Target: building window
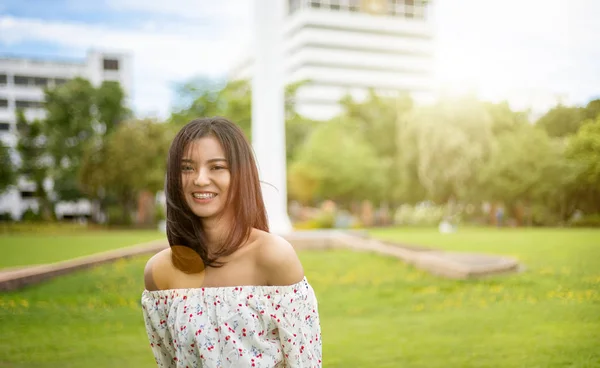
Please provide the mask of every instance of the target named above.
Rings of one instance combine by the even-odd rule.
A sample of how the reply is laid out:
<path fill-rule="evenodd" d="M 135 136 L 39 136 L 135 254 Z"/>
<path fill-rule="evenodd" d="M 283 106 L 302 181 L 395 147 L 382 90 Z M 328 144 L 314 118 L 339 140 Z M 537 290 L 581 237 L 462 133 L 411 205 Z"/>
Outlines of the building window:
<path fill-rule="evenodd" d="M 21 191 L 21 198 L 24 199 L 31 198 L 35 198 L 35 192 L 31 191 Z"/>
<path fill-rule="evenodd" d="M 292 14 L 299 10 L 301 6 L 300 0 L 289 0 L 288 3 L 288 14 Z"/>
<path fill-rule="evenodd" d="M 37 86 L 43 86 L 43 87 L 47 86 L 48 82 L 48 78 L 38 77 L 34 77 L 34 85 Z"/>
<path fill-rule="evenodd" d="M 43 108 L 43 102 L 39 101 L 25 100 L 16 100 L 16 108 Z"/>
<path fill-rule="evenodd" d="M 10 123 L 6 122 L 0 122 L 0 131 L 9 131 L 10 129 Z"/>
<path fill-rule="evenodd" d="M 115 59 L 104 59 L 103 62 L 103 66 L 104 70 L 115 70 L 115 71 L 119 70 L 119 61 Z"/>
<path fill-rule="evenodd" d="M 7 75 L 5 74 L 0 74 L 0 85 L 6 85 L 7 83 Z"/>
<path fill-rule="evenodd" d="M 8 100 L 6 99 L 0 99 L 0 108 L 7 108 L 8 106 Z"/>
<path fill-rule="evenodd" d="M 14 78 L 14 84 L 17 85 L 24 86 L 28 86 L 30 83 L 30 79 L 32 78 L 25 76 L 15 75 Z"/>
<path fill-rule="evenodd" d="M 66 83 L 67 81 L 67 79 L 61 78 L 56 78 L 54 81 L 55 85 L 61 85 Z"/>
<path fill-rule="evenodd" d="M 321 1 L 319 0 L 311 0 L 309 5 L 311 6 L 309 7 L 316 8 L 320 8 L 321 6 Z"/>

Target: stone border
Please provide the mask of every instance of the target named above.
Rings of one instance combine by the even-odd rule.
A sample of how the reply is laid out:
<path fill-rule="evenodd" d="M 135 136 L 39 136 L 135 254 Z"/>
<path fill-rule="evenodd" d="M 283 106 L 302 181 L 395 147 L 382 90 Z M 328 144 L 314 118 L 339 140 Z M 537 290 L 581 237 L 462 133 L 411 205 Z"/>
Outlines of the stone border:
<path fill-rule="evenodd" d="M 65 261 L 55 263 L 24 267 L 0 270 L 0 292 L 15 290 L 50 279 L 54 277 L 69 273 L 75 271 L 114 261 L 121 258 L 127 258 L 138 255 L 144 254 L 155 253 L 169 246 L 166 239 L 157 240 L 133 246 L 80 257 Z"/>
<path fill-rule="evenodd" d="M 418 268 L 439 276 L 455 279 L 466 279 L 484 277 L 492 275 L 515 272 L 519 271 L 519 264 L 516 259 L 491 255 L 453 252 L 446 252 L 428 248 L 411 245 L 406 246 L 370 238 L 363 232 L 358 232 L 334 230 L 318 230 L 316 231 L 299 231 L 283 236 L 297 249 L 351 249 L 357 251 L 363 251 L 386 255 L 398 258 Z M 8 291 L 17 289 L 77 270 L 88 268 L 120 259 L 145 254 L 154 254 L 168 246 L 167 239 L 162 239 L 129 247 L 78 258 L 56 263 L 19 268 L 0 270 L 0 291 Z"/>
<path fill-rule="evenodd" d="M 517 272 L 520 270 L 518 260 L 508 257 L 485 254 L 453 252 L 440 251 L 435 249 L 411 245 L 405 246 L 387 241 L 353 235 L 349 233 L 335 230 L 327 232 L 314 232 L 310 231 L 293 233 L 285 238 L 297 248 L 302 249 L 319 249 L 342 248 L 364 251 L 387 255 L 401 259 L 417 268 L 427 271 L 435 275 L 455 279 L 463 279 L 478 278 L 501 274 Z"/>

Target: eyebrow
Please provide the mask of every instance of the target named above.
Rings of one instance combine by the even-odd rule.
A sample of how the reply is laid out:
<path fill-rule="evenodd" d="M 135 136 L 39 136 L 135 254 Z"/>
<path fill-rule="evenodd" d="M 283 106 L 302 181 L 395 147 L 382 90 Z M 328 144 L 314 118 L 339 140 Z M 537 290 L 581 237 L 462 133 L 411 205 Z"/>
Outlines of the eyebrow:
<path fill-rule="evenodd" d="M 222 162 L 226 162 L 228 161 L 224 158 L 215 158 L 207 160 L 207 163 Z M 185 158 L 183 158 L 182 161 L 182 163 L 194 163 L 195 161 L 191 159 Z"/>

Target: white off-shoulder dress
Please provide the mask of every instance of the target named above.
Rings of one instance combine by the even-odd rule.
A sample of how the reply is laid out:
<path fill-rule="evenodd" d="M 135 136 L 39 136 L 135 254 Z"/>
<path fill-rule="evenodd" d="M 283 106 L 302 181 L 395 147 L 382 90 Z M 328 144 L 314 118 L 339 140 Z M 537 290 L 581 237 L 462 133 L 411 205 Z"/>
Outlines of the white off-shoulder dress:
<path fill-rule="evenodd" d="M 259 368 L 286 367 L 322 367 L 322 349 L 320 324 L 317 301 L 312 288 L 305 276 L 299 283 L 286 286 L 251 286 L 175 289 L 152 291 L 145 290 L 142 295 L 142 305 L 147 334 L 158 367 L 224 367 L 255 367 Z"/>

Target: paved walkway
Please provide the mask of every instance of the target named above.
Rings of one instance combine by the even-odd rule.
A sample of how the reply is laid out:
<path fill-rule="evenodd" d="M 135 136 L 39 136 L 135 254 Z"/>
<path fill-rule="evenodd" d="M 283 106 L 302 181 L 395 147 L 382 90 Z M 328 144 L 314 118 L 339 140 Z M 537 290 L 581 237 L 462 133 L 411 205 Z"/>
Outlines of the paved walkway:
<path fill-rule="evenodd" d="M 300 231 L 284 236 L 296 249 L 319 249 L 340 248 L 371 252 L 396 257 L 418 268 L 439 276 L 457 279 L 464 279 L 482 277 L 503 273 L 515 272 L 519 270 L 519 264 L 515 259 L 490 255 L 469 253 L 447 252 L 413 245 L 407 246 L 387 242 L 371 238 L 364 232 L 351 232 L 335 230 L 320 230 L 316 231 Z M 153 254 L 169 246 L 166 239 L 162 239 L 134 246 L 50 264 L 0 270 L 0 291 L 14 290 L 77 270 L 87 268 L 119 259 L 145 254 Z"/>

